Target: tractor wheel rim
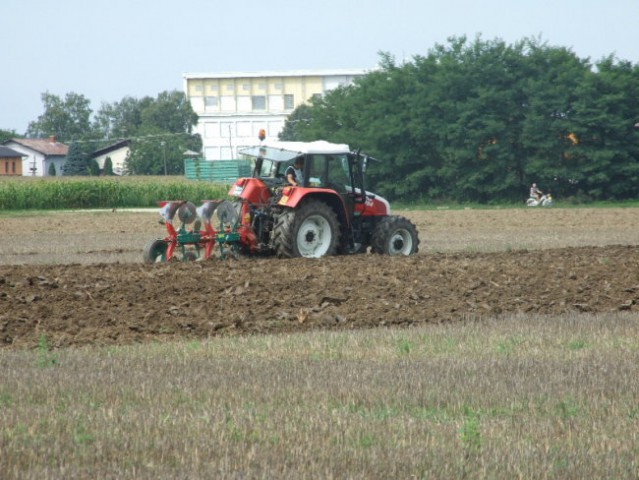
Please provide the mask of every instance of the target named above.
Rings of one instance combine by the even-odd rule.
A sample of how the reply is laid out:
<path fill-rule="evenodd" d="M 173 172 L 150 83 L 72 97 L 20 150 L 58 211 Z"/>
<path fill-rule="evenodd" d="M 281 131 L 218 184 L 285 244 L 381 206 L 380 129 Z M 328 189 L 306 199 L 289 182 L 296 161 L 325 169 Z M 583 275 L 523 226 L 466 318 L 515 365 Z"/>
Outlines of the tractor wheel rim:
<path fill-rule="evenodd" d="M 411 235 L 409 231 L 405 229 L 400 229 L 395 232 L 391 237 L 389 243 L 389 251 L 390 255 L 408 255 L 411 253 L 413 245 L 413 240 Z"/>
<path fill-rule="evenodd" d="M 298 250 L 301 256 L 309 258 L 317 258 L 326 254 L 329 248 L 332 234 L 329 222 L 324 217 L 317 215 L 309 217 L 303 222 L 298 231 L 297 238 L 297 244 Z"/>

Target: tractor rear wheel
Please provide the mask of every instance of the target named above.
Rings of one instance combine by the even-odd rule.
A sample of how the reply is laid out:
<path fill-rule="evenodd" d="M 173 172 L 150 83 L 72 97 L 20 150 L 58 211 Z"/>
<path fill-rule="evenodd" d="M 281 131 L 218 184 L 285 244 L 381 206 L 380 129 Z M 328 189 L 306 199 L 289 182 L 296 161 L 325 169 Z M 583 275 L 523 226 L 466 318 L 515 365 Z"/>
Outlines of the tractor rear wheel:
<path fill-rule="evenodd" d="M 145 246 L 143 256 L 145 263 L 157 263 L 166 261 L 166 254 L 168 247 L 167 243 L 161 239 L 156 239 L 151 241 Z"/>
<path fill-rule="evenodd" d="M 388 216 L 380 221 L 373 231 L 371 242 L 372 251 L 375 253 L 391 255 L 392 256 L 403 255 L 407 256 L 418 252 L 419 240 L 417 230 L 414 224 L 404 217 L 400 216 Z"/>
<path fill-rule="evenodd" d="M 317 258 L 335 254 L 339 243 L 340 231 L 336 214 L 330 206 L 323 202 L 315 200 L 310 200 L 297 209 L 285 211 L 277 217 L 273 230 L 273 243 L 276 254 L 281 257 L 292 258 L 296 257 Z"/>

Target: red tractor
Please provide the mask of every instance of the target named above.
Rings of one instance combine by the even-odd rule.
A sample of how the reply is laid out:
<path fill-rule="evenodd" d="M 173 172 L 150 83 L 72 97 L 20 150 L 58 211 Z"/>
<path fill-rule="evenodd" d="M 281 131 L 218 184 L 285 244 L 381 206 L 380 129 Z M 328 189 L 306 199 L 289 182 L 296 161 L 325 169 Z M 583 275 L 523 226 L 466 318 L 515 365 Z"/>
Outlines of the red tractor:
<path fill-rule="evenodd" d="M 418 252 L 419 240 L 416 226 L 403 216 L 391 215 L 389 203 L 383 198 L 365 190 L 365 174 L 367 166 L 375 159 L 357 152 L 351 152 L 347 145 L 318 141 L 314 142 L 273 142 L 240 150 L 241 155 L 254 159 L 253 177 L 238 179 L 229 191 L 232 201 L 205 201 L 197 210 L 191 202 L 163 202 L 162 214 L 167 225 L 168 237 L 151 242 L 145 250 L 144 259 L 148 262 L 171 260 L 176 252 L 181 252 L 183 260 L 206 259 L 212 256 L 214 246 L 219 246 L 222 257 L 230 252 L 237 254 L 275 254 L 281 257 L 299 257 L 318 258 L 326 255 L 362 253 L 370 248 L 373 253 L 393 255 L 410 255 Z M 183 222 L 178 230 L 171 224 L 176 213 Z M 217 213 L 218 225 L 212 226 L 213 213 Z M 289 182 L 287 172 L 298 177 Z M 296 171 L 291 169 L 295 163 L 300 166 Z M 194 223 L 192 231 L 186 227 Z"/>

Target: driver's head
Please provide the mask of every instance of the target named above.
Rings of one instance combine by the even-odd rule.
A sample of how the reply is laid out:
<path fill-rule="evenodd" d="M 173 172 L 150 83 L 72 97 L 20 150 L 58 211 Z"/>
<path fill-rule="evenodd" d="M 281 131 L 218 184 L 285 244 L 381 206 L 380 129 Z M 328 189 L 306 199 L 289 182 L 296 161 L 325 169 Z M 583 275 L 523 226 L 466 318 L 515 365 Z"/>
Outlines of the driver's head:
<path fill-rule="evenodd" d="M 304 162 L 303 157 L 297 157 L 294 162 L 294 165 L 299 168 L 303 166 Z"/>

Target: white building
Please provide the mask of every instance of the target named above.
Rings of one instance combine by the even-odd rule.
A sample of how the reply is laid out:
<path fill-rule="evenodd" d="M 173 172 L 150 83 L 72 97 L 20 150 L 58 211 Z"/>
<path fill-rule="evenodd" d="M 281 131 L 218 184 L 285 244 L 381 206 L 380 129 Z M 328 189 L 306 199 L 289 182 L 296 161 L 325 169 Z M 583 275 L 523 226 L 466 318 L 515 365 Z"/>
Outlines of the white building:
<path fill-rule="evenodd" d="M 97 163 L 101 171 L 104 171 L 105 163 L 107 158 L 111 158 L 113 174 L 117 175 L 123 175 L 126 171 L 126 165 L 131 153 L 130 140 L 123 140 L 93 152 L 92 157 Z"/>
<path fill-rule="evenodd" d="M 21 154 L 23 158 L 21 171 L 23 176 L 48 176 L 52 164 L 58 176 L 62 175 L 68 152 L 68 146 L 57 141 L 56 137 L 51 137 L 46 139 L 34 139 L 16 138 L 5 141 L 3 145 L 12 149 Z"/>
<path fill-rule="evenodd" d="M 208 160 L 225 160 L 237 158 L 237 149 L 257 144 L 260 129 L 265 129 L 267 138 L 276 139 L 283 128 L 287 118 L 295 108 L 317 95 L 322 95 L 333 88 L 352 84 L 355 79 L 366 74 L 368 70 L 358 69 L 347 69 L 343 70 L 315 70 L 224 73 L 183 73 L 184 90 L 199 120 L 196 130 L 202 137 L 204 158 Z"/>

